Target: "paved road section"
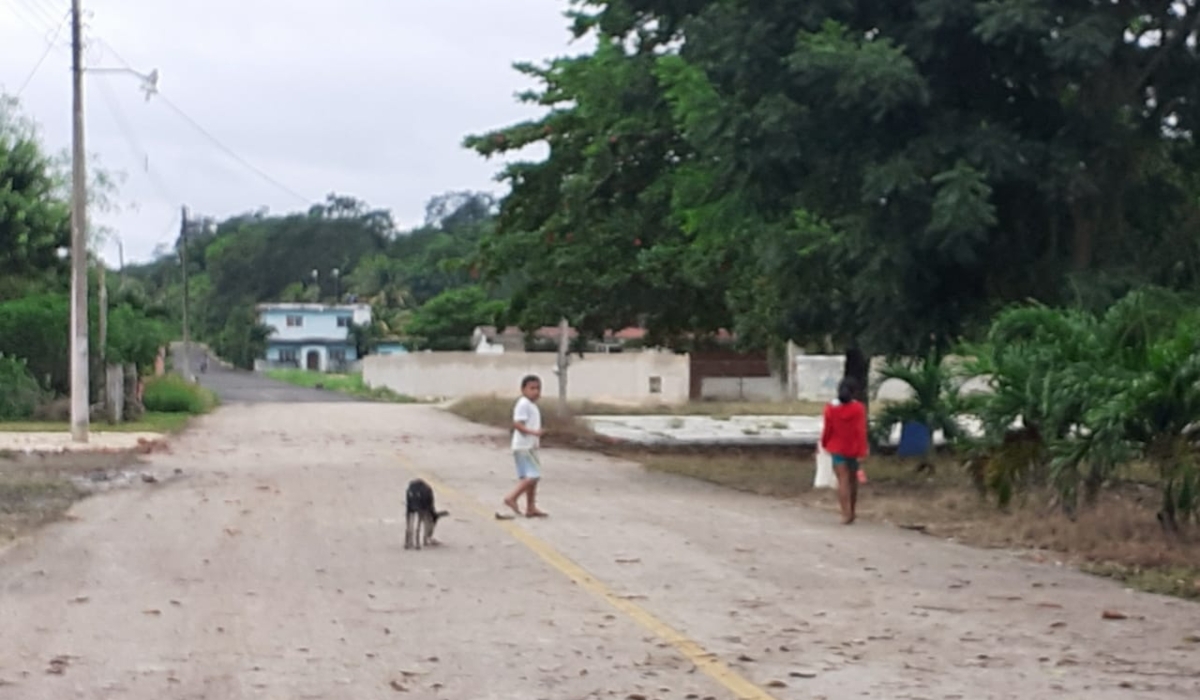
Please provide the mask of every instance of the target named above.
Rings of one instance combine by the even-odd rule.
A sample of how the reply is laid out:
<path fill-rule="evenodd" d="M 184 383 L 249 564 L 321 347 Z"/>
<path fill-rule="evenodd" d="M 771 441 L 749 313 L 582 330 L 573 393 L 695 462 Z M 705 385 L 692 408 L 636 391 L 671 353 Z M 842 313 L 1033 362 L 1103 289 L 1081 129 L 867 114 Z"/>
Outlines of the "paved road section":
<path fill-rule="evenodd" d="M 1200 632 L 1200 607 L 1188 602 L 1129 592 L 1111 582 L 1003 552 L 976 550 L 868 523 L 842 528 L 831 514 L 643 470 L 635 465 L 585 453 L 545 450 L 542 506 L 552 515 L 544 521 L 497 521 L 493 514 L 514 476 L 503 433 L 468 424 L 432 407 L 344 403 L 230 405 L 203 419 L 150 464 L 162 481 L 85 500 L 63 521 L 0 555 L 0 700 L 123 699 L 280 699 L 485 698 L 534 700 L 660 698 L 895 699 L 1200 698 L 1200 645 L 1187 639 Z M 427 475 L 449 515 L 437 528 L 443 546 L 418 552 L 403 550 L 403 491 L 416 474 Z"/>

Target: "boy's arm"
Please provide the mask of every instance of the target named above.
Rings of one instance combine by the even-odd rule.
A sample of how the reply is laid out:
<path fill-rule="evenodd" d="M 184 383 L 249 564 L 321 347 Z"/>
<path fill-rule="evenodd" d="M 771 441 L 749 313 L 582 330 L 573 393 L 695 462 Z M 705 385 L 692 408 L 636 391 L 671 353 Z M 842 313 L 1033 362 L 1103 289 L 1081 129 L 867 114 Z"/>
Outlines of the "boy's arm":
<path fill-rule="evenodd" d="M 513 425 L 514 429 L 523 434 L 539 437 L 543 436 L 545 430 L 533 430 L 528 428 L 524 420 L 516 420 Z"/>
<path fill-rule="evenodd" d="M 530 429 L 527 425 L 528 420 L 533 416 L 526 406 L 520 406 L 514 411 L 513 424 L 513 428 L 520 433 L 537 437 L 541 437 L 544 431 Z"/>
<path fill-rule="evenodd" d="M 830 408 L 827 404 L 823 412 L 822 429 L 819 445 L 822 449 L 826 449 L 826 446 L 831 433 L 829 416 L 830 412 Z"/>

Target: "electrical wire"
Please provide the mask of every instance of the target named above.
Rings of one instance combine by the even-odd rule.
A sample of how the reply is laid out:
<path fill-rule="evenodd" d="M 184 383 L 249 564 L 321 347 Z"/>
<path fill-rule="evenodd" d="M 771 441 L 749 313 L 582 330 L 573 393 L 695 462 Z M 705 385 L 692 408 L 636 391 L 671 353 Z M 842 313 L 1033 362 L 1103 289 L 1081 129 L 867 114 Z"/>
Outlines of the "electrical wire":
<path fill-rule="evenodd" d="M 130 125 L 120 105 L 106 81 L 97 81 L 100 93 L 105 102 L 106 106 L 116 122 L 135 158 L 143 163 L 143 170 L 152 184 L 165 201 L 173 203 L 179 201 L 154 169 L 149 167 L 149 154 L 142 146 L 135 132 Z"/>
<path fill-rule="evenodd" d="M 36 15 L 31 13 L 26 7 L 17 0 L 9 0 L 9 4 L 13 8 L 15 16 L 32 29 L 44 40 L 53 30 L 53 23 L 48 24 Z"/>
<path fill-rule="evenodd" d="M 60 21 L 52 36 L 47 42 L 46 48 L 26 78 L 22 83 L 16 92 L 16 97 L 20 97 L 38 72 L 48 56 L 56 48 L 58 48 L 57 41 L 69 18 L 69 11 Z"/>
<path fill-rule="evenodd" d="M 313 200 L 278 180 L 243 157 L 206 129 L 159 90 L 154 96 L 161 102 L 219 149 L 225 153 L 231 158 L 276 188 L 296 199 L 299 203 L 310 204 Z M 98 39 L 97 41 L 125 68 L 133 70 L 130 65 L 108 42 Z"/>
<path fill-rule="evenodd" d="M 36 0 L 18 0 L 32 15 L 41 21 L 52 26 L 58 17 L 65 10 L 51 9 Z"/>

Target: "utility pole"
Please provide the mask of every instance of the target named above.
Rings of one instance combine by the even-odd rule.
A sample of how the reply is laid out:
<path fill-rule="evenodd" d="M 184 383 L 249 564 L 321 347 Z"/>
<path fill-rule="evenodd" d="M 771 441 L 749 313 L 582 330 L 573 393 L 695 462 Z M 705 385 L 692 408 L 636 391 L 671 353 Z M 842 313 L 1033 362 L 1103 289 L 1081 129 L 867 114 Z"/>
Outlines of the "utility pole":
<path fill-rule="evenodd" d="M 559 408 L 560 414 L 566 416 L 569 412 L 567 392 L 569 357 L 569 331 L 570 327 L 567 319 L 562 317 L 559 324 L 559 340 L 556 367 L 555 371 L 557 375 L 559 392 Z"/>
<path fill-rule="evenodd" d="M 107 354 L 108 318 L 108 300 L 106 276 L 106 268 L 103 260 L 98 255 L 96 262 L 98 277 L 98 341 L 99 345 L 97 349 L 101 367 L 106 367 Z"/>
<path fill-rule="evenodd" d="M 81 13 L 80 0 L 71 0 L 72 43 L 73 140 L 72 167 L 71 238 L 71 274 L 70 407 L 71 433 L 72 441 L 84 443 L 88 442 L 90 402 L 89 392 L 88 287 L 87 266 L 88 262 L 86 210 L 87 204 L 84 134 L 84 118 Z"/>
<path fill-rule="evenodd" d="M 183 349 L 182 372 L 186 381 L 191 381 L 191 370 L 189 320 L 189 295 L 187 247 L 189 223 L 188 218 L 188 210 L 185 204 L 182 208 L 181 239 L 181 248 L 180 252 L 182 271 L 183 297 L 183 321 L 182 325 L 183 337 Z"/>

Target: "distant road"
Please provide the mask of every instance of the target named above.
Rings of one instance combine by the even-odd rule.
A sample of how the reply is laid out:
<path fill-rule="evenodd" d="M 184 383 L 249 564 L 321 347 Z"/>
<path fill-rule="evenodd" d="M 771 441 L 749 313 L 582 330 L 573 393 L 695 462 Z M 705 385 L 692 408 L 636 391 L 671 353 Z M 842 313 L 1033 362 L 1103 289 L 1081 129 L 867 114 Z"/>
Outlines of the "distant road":
<path fill-rule="evenodd" d="M 191 351 L 191 370 L 201 385 L 215 392 L 224 404 L 244 403 L 248 404 L 271 403 L 354 402 L 359 399 L 335 392 L 301 387 L 273 380 L 251 371 L 226 369 L 213 359 L 209 361 L 207 372 L 200 373 L 201 361 L 207 353 L 201 348 L 193 347 Z M 174 367 L 178 370 L 182 368 L 182 349 L 177 346 L 174 351 Z"/>

